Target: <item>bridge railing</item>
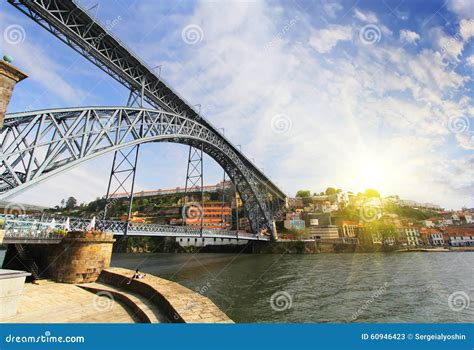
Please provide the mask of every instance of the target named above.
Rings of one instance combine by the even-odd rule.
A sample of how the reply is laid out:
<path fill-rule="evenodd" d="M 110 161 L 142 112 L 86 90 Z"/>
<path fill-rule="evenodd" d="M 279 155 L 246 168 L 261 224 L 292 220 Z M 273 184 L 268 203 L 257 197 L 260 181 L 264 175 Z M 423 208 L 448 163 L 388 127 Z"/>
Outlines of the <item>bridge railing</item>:
<path fill-rule="evenodd" d="M 34 220 L 33 221 L 22 219 L 5 219 L 4 224 L 5 235 L 5 239 L 36 239 L 40 240 L 45 239 L 62 239 L 64 236 L 63 225 L 59 223 L 47 223 Z"/>
<path fill-rule="evenodd" d="M 5 217 L 4 222 L 6 238 L 28 238 L 33 239 L 60 238 L 64 237 L 65 231 L 83 231 L 93 229 L 99 231 L 110 232 L 116 234 L 124 234 L 125 230 L 129 235 L 150 235 L 182 237 L 210 237 L 250 239 L 254 240 L 259 239 L 265 240 L 269 237 L 261 237 L 248 233 L 233 231 L 210 229 L 195 227 L 176 225 L 168 225 L 117 221 L 109 220 L 99 220 L 78 218 L 60 217 L 39 217 L 25 216 L 14 218 Z"/>

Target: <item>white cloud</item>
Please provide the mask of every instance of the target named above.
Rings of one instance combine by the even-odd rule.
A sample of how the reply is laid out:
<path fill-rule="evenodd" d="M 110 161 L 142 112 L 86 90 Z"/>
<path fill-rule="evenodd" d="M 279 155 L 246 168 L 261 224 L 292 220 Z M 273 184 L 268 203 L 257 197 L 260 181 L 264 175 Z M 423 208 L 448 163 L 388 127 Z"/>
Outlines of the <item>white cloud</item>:
<path fill-rule="evenodd" d="M 472 19 L 462 19 L 460 22 L 460 33 L 462 37 L 465 42 L 469 41 L 474 35 L 474 20 Z"/>
<path fill-rule="evenodd" d="M 327 15 L 331 18 L 335 18 L 337 15 L 337 13 L 343 9 L 343 6 L 336 2 L 327 2 L 323 4 L 323 8 Z"/>
<path fill-rule="evenodd" d="M 456 139 L 462 148 L 469 150 L 474 150 L 474 132 L 471 132 L 467 131 L 465 132 L 456 134 Z"/>
<path fill-rule="evenodd" d="M 400 30 L 400 40 L 409 43 L 416 43 L 420 38 L 419 34 L 418 34 L 415 32 L 408 30 Z"/>
<path fill-rule="evenodd" d="M 354 8 L 354 17 L 360 20 L 361 21 L 371 23 L 376 23 L 378 22 L 378 18 L 377 17 L 374 13 L 369 11 L 365 12 L 363 12 L 360 10 L 356 8 L 355 10 Z"/>
<path fill-rule="evenodd" d="M 355 191 L 364 190 L 363 165 L 377 164 L 374 170 L 391 180 L 381 184 L 383 194 L 398 194 L 405 198 L 437 203 L 450 208 L 472 203 L 465 193 L 474 193 L 472 162 L 463 161 L 463 156 L 457 154 L 465 140 L 456 140 L 445 125 L 451 116 L 471 115 L 472 107 L 469 99 L 452 97 L 468 94 L 463 87 L 469 77 L 463 76 L 444 63 L 442 54 L 426 48 L 414 53 L 388 41 L 384 45 L 354 46 L 354 50 L 333 50 L 338 42 L 352 40 L 351 27 L 339 25 L 315 30 L 304 16 L 283 34 L 287 40 L 275 40 L 288 18 L 264 2 L 234 2 L 226 3 L 204 2 L 198 4 L 191 15 L 178 15 L 170 19 L 169 29 L 164 36 L 150 34 L 141 52 L 147 62 L 162 62 L 164 67 L 163 75 L 179 93 L 192 103 L 201 103 L 204 110 L 209 110 L 208 119 L 217 127 L 224 127 L 228 138 L 241 145 L 245 155 L 252 158 L 290 194 L 302 187 L 317 191 L 331 185 Z M 200 23 L 206 38 L 195 47 L 181 43 L 181 28 L 190 23 Z M 273 116 L 282 114 L 289 116 L 292 126 L 286 134 L 276 134 L 271 128 Z M 163 43 L 169 44 L 168 51 L 176 54 L 163 62 L 162 50 Z M 358 20 L 379 20 L 359 11 Z M 133 37 L 123 37 L 124 42 L 133 42 Z M 451 53 L 457 59 L 462 49 Z M 302 33 L 311 34 L 302 41 Z M 318 56 L 313 49 L 326 54 Z M 148 27 L 139 29 L 147 32 Z M 127 24 L 132 28 L 135 22 Z"/>
<path fill-rule="evenodd" d="M 63 78 L 64 71 L 70 69 L 62 66 L 59 62 L 55 62 L 48 56 L 48 52 L 31 37 L 23 24 L 23 21 L 19 22 L 18 19 L 4 13 L 0 13 L 0 30 L 3 34 L 0 38 L 2 41 L 2 51 L 14 57 L 14 64 L 29 75 L 29 80 L 33 80 L 48 90 L 65 101 L 72 104 L 77 103 L 83 93 L 82 89 L 73 86 Z M 24 34 L 24 40 L 17 43 L 9 43 L 4 40 L 5 32 L 9 25 L 14 25 L 20 27 Z M 30 102 L 33 103 L 38 96 L 34 96 Z"/>
<path fill-rule="evenodd" d="M 448 4 L 448 8 L 453 12 L 458 15 L 459 18 L 468 18 L 472 19 L 474 16 L 474 6 L 472 0 L 449 0 L 447 4 Z"/>
<path fill-rule="evenodd" d="M 314 49 L 321 53 L 326 53 L 331 52 L 332 48 L 336 46 L 338 42 L 351 40 L 352 36 L 352 28 L 349 26 L 332 25 L 327 28 L 318 30 L 313 30 L 309 43 Z"/>
<path fill-rule="evenodd" d="M 466 60 L 466 65 L 471 66 L 469 67 L 474 67 L 474 55 L 471 55 L 467 57 Z"/>
<path fill-rule="evenodd" d="M 431 36 L 435 46 L 441 54 L 445 57 L 450 61 L 458 62 L 464 48 L 464 44 L 459 35 L 450 36 L 446 34 L 441 27 L 436 27 L 431 29 L 429 35 Z"/>

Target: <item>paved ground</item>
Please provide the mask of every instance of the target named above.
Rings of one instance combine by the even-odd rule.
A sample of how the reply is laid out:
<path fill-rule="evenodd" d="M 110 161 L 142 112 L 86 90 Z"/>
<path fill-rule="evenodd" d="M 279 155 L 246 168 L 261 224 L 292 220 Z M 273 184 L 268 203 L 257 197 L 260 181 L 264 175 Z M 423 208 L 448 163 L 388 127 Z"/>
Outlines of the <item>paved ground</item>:
<path fill-rule="evenodd" d="M 0 321 L 0 323 L 130 323 L 139 322 L 135 315 L 123 305 L 104 296 L 100 296 L 80 288 L 72 284 L 64 284 L 51 282 L 42 280 L 39 285 L 26 283 L 24 291 L 19 303 L 17 315 Z"/>

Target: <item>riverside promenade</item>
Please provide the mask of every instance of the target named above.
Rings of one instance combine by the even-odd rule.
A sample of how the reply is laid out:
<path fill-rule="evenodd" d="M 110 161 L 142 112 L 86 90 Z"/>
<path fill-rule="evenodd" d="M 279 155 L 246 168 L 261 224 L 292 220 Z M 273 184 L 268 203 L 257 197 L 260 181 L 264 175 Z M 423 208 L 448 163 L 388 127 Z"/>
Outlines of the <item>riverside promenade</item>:
<path fill-rule="evenodd" d="M 210 299 L 178 284 L 155 276 L 149 275 L 142 279 L 129 281 L 134 271 L 121 268 L 110 268 L 102 271 L 97 281 L 93 283 L 74 284 L 58 283 L 47 280 L 42 280 L 37 284 L 26 283 L 18 307 L 18 313 L 14 316 L 0 320 L 1 323 L 234 323 Z"/>

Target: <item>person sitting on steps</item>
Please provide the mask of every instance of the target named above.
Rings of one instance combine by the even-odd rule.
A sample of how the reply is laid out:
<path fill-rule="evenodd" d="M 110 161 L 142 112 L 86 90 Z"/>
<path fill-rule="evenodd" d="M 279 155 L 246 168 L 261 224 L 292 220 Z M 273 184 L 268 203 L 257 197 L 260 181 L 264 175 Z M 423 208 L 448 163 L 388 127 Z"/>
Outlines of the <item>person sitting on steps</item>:
<path fill-rule="evenodd" d="M 132 276 L 127 284 L 130 284 L 131 283 L 133 279 L 141 279 L 145 277 L 146 275 L 147 274 L 140 273 L 138 268 L 137 270 L 136 268 L 136 270 L 133 276 Z"/>

